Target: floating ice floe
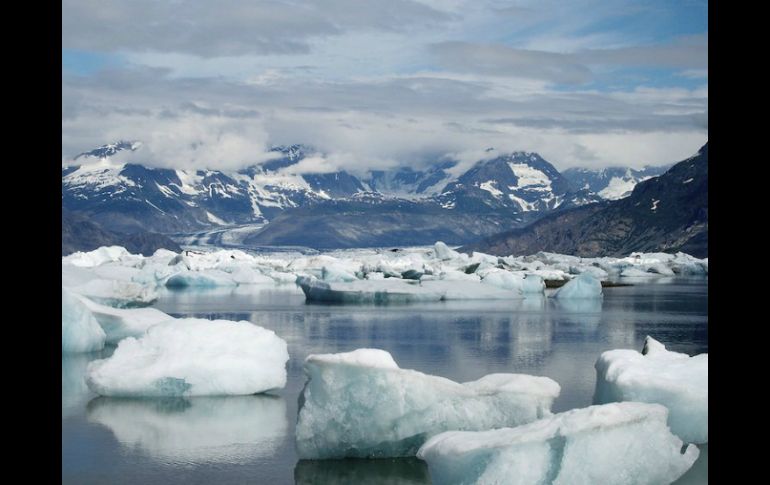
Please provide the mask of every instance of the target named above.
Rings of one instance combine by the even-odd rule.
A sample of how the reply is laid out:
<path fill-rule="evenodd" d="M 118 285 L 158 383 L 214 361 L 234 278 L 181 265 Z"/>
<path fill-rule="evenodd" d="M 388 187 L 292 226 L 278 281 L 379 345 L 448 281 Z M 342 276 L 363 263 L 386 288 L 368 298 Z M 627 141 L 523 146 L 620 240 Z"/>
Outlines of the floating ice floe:
<path fill-rule="evenodd" d="M 666 424 L 667 409 L 661 405 L 629 402 L 596 406 L 564 412 L 523 426 L 477 432 L 449 431 L 433 437 L 422 446 L 417 456 L 428 463 L 432 484 L 500 484 L 521 485 L 538 484 L 571 485 L 653 485 L 670 484 L 685 473 L 697 459 L 700 450 L 694 445 L 683 446 L 683 441 L 671 433 Z"/>
<path fill-rule="evenodd" d="M 141 308 L 125 309 L 115 308 L 93 302 L 86 298 L 79 296 L 80 301 L 88 308 L 106 334 L 106 343 L 115 343 L 127 337 L 141 337 L 152 326 L 165 321 L 174 319 L 167 314 L 154 308 Z"/>
<path fill-rule="evenodd" d="M 347 283 L 332 283 L 321 281 L 313 277 L 297 277 L 297 283 L 305 294 L 307 300 L 312 301 L 343 303 L 404 303 L 422 301 L 440 301 L 443 295 L 440 291 L 434 291 L 422 287 L 415 281 L 410 283 L 406 281 L 392 278 L 380 280 L 359 280 Z"/>
<path fill-rule="evenodd" d="M 103 349 L 106 337 L 105 333 L 91 312 L 79 298 L 66 289 L 62 287 L 62 352 L 90 352 Z"/>
<path fill-rule="evenodd" d="M 642 353 L 633 350 L 619 349 L 604 352 L 596 362 L 597 379 L 594 402 L 598 404 L 621 401 L 636 401 L 662 404 L 669 409 L 669 425 L 674 433 L 688 443 L 708 443 L 708 354 L 701 354 L 691 357 L 686 354 L 666 350 L 664 345 L 648 336 Z"/>
<path fill-rule="evenodd" d="M 582 273 L 571 280 L 558 289 L 553 295 L 554 298 L 561 299 L 595 299 L 602 298 L 602 286 L 600 281 L 587 273 Z"/>
<path fill-rule="evenodd" d="M 304 370 L 309 379 L 300 397 L 300 406 L 296 432 L 297 447 L 300 458 L 307 459 L 352 457 L 386 457 L 413 456 L 421 445 L 431 436 L 447 430 L 481 430 L 524 424 L 550 415 L 551 404 L 561 391 L 559 385 L 549 378 L 517 374 L 490 374 L 476 381 L 461 384 L 445 378 L 399 368 L 388 352 L 376 349 L 359 349 L 348 353 L 312 355 L 305 360 Z"/>
<path fill-rule="evenodd" d="M 249 460 L 273 454 L 280 445 L 288 429 L 285 400 L 276 396 L 259 395 L 251 396 L 139 399 L 99 397 L 89 402 L 87 408 L 87 417 L 89 421 L 106 427 L 111 430 L 120 444 L 134 452 L 140 450 L 153 459 L 188 463 L 207 462 L 231 462 L 233 458 L 233 447 L 237 447 L 239 460 Z"/>
<path fill-rule="evenodd" d="M 177 319 L 152 326 L 138 339 L 131 337 L 121 340 L 112 356 L 89 364 L 86 381 L 89 388 L 97 394 L 107 396 L 200 396 L 253 394 L 281 388 L 287 383 L 285 365 L 289 358 L 286 343 L 273 332 L 245 321 L 236 322 L 223 320 Z"/>

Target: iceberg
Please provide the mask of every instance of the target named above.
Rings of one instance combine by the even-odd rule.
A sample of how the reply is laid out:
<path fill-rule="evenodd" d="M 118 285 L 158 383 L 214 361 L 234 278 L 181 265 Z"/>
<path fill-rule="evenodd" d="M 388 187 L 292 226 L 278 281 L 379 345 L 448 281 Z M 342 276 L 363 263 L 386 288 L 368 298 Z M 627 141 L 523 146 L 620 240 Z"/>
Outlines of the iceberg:
<path fill-rule="evenodd" d="M 439 291 L 432 291 L 422 287 L 415 281 L 411 282 L 399 279 L 367 280 L 358 280 L 351 282 L 325 282 L 312 277 L 301 276 L 297 278 L 297 283 L 304 293 L 308 301 L 313 301 L 343 303 L 376 303 L 380 304 L 393 303 L 405 303 L 421 301 L 440 301 L 444 295 Z"/>
<path fill-rule="evenodd" d="M 154 460 L 190 463 L 207 462 L 232 462 L 235 449 L 239 460 L 250 460 L 272 455 L 281 445 L 289 426 L 284 399 L 276 396 L 258 395 L 252 396 L 141 399 L 98 397 L 91 400 L 87 406 L 87 420 L 110 429 L 121 445 L 132 451 L 139 450 Z"/>
<path fill-rule="evenodd" d="M 241 266 L 236 268 L 230 273 L 230 277 L 235 284 L 242 285 L 257 285 L 268 284 L 272 285 L 276 282 L 270 277 L 265 275 L 260 272 L 246 266 Z"/>
<path fill-rule="evenodd" d="M 603 352 L 595 364 L 597 375 L 594 403 L 598 404 L 623 401 L 633 401 L 663 404 L 669 409 L 669 425 L 674 433 L 688 443 L 708 443 L 708 354 L 701 354 L 691 357 L 686 354 L 666 350 L 665 346 L 648 335 L 642 353 L 633 350 L 619 349 Z"/>
<path fill-rule="evenodd" d="M 74 266 L 83 267 L 95 267 L 105 263 L 131 259 L 141 259 L 140 255 L 135 256 L 130 254 L 125 248 L 118 246 L 103 246 L 99 248 L 88 252 L 76 252 L 62 258 L 62 261 Z"/>
<path fill-rule="evenodd" d="M 622 485 L 651 485 L 670 484 L 685 473 L 698 458 L 699 450 L 694 444 L 683 447 L 683 442 L 670 432 L 666 424 L 667 409 L 661 405 L 629 402 L 595 406 L 564 412 L 523 426 L 476 432 L 450 431 L 434 436 L 421 447 L 417 457 L 427 461 L 433 484 L 487 484 Z"/>
<path fill-rule="evenodd" d="M 544 295 L 545 284 L 542 278 L 536 275 L 529 275 L 522 273 L 516 273 L 499 269 L 490 269 L 482 273 L 482 283 L 509 290 L 516 291 L 523 295 Z"/>
<path fill-rule="evenodd" d="M 154 308 L 146 308 L 124 309 L 110 307 L 93 302 L 84 297 L 79 297 L 80 301 L 88 308 L 106 334 L 106 343 L 114 344 L 127 337 L 139 337 L 146 333 L 147 329 L 156 324 L 174 319 L 167 314 Z"/>
<path fill-rule="evenodd" d="M 77 296 L 62 287 L 62 352 L 91 352 L 103 349 L 106 337 L 105 333 L 93 315 Z"/>
<path fill-rule="evenodd" d="M 97 278 L 93 278 L 84 283 L 70 286 L 65 285 L 72 292 L 86 297 L 94 301 L 107 305 L 117 307 L 145 306 L 150 304 L 156 300 L 158 296 L 155 290 L 137 282 L 126 281 Z"/>
<path fill-rule="evenodd" d="M 565 284 L 554 293 L 552 297 L 559 299 L 575 299 L 579 298 L 584 299 L 592 298 L 593 299 L 602 298 L 602 287 L 600 281 L 588 273 L 582 273 Z"/>
<path fill-rule="evenodd" d="M 414 370 L 400 369 L 389 353 L 378 349 L 359 349 L 348 353 L 311 355 L 305 361 L 304 370 L 309 379 L 300 397 L 296 437 L 299 458 L 306 459 L 357 457 L 400 457 L 413 456 L 421 445 L 432 436 L 447 430 L 482 430 L 528 423 L 549 415 L 552 402 L 560 392 L 559 384 L 549 378 L 517 374 L 490 374 L 476 381 L 461 384 L 445 378 L 424 374 Z"/>
<path fill-rule="evenodd" d="M 435 292 L 441 295 L 441 299 L 446 301 L 459 300 L 514 300 L 523 298 L 522 294 L 518 291 L 505 289 L 482 283 L 478 281 L 460 281 L 434 280 L 423 279 L 420 286 L 426 290 Z"/>
<path fill-rule="evenodd" d="M 168 288 L 181 289 L 190 287 L 199 288 L 213 288 L 223 286 L 237 286 L 237 284 L 228 273 L 220 270 L 203 270 L 201 271 L 183 271 L 173 275 L 166 280 L 165 286 Z"/>
<path fill-rule="evenodd" d="M 657 272 L 654 273 L 645 271 L 645 270 L 631 266 L 623 268 L 620 274 L 621 277 L 642 278 L 658 277 L 662 274 Z"/>
<path fill-rule="evenodd" d="M 273 332 L 246 321 L 207 320 L 190 318 L 173 320 L 152 326 L 141 338 L 128 337 L 120 341 L 112 357 L 91 362 L 87 370 L 86 383 L 93 392 L 100 395 L 128 397 L 149 396 L 203 396 L 255 394 L 284 387 L 286 380 L 287 344 Z"/>
<path fill-rule="evenodd" d="M 439 241 L 434 244 L 434 254 L 437 259 L 445 261 L 449 260 L 458 259 L 462 257 L 461 253 L 451 249 L 444 243 Z"/>

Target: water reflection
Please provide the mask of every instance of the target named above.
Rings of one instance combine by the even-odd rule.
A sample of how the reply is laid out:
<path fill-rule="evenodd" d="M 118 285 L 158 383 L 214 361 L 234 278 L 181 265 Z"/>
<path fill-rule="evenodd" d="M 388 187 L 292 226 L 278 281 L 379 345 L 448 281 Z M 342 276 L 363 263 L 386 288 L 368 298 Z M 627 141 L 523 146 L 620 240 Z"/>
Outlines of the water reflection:
<path fill-rule="evenodd" d="M 89 363 L 94 360 L 107 358 L 114 352 L 115 346 L 108 346 L 101 351 L 81 354 L 74 353 L 72 354 L 62 354 L 62 418 L 80 413 L 85 407 L 86 403 L 94 396 L 87 387 L 85 380 L 86 369 Z"/>
<path fill-rule="evenodd" d="M 333 460 L 302 460 L 297 463 L 294 470 L 295 484 L 300 485 L 350 485 L 369 484 L 378 485 L 423 484 L 427 485 L 431 483 L 426 463 L 416 458 L 399 458 L 395 459 L 355 459 Z"/>
<path fill-rule="evenodd" d="M 285 401 L 282 397 L 263 395 L 249 396 L 143 399 L 128 399 L 99 397 L 90 401 L 87 406 L 87 419 L 110 429 L 121 444 L 131 450 L 139 450 L 155 459 L 177 462 L 220 462 L 241 463 L 246 460 L 273 453 L 288 430 Z"/>
<path fill-rule="evenodd" d="M 561 316 L 570 321 L 581 326 L 585 330 L 596 330 L 600 323 L 602 318 L 602 311 L 603 299 L 554 299 L 553 303 L 556 310 L 561 313 Z"/>

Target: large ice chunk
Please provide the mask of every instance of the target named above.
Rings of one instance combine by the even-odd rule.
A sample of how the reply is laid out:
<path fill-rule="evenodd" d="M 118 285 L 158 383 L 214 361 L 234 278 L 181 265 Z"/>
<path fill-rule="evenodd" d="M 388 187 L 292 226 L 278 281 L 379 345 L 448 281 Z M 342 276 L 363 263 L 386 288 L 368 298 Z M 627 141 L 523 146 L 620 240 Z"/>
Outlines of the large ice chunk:
<path fill-rule="evenodd" d="M 667 408 L 656 404 L 634 403 L 616 403 L 573 410 L 518 427 L 476 432 L 449 431 L 433 437 L 419 451 L 417 456 L 427 461 L 433 484 L 522 484 L 587 485 L 651 485 L 670 484 L 687 471 L 697 459 L 699 451 L 695 445 L 689 445 L 683 450 L 683 442 L 671 433 L 666 424 Z"/>
<path fill-rule="evenodd" d="M 62 287 L 62 352 L 89 352 L 103 349 L 106 336 L 100 325 L 89 310 L 79 298 L 66 289 Z"/>
<path fill-rule="evenodd" d="M 95 361 L 89 364 L 86 381 L 92 392 L 107 396 L 189 396 L 253 394 L 283 387 L 286 382 L 285 365 L 289 358 L 286 343 L 273 332 L 246 321 L 237 322 L 221 320 L 181 319 L 158 324 L 149 328 L 144 336 L 138 339 L 130 337 L 120 341 L 113 355 L 107 359 Z"/>
<path fill-rule="evenodd" d="M 602 287 L 600 281 L 588 273 L 582 273 L 568 282 L 554 293 L 553 297 L 558 299 L 593 298 L 602 298 Z"/>
<path fill-rule="evenodd" d="M 339 282 L 325 282 L 312 277 L 297 277 L 297 283 L 305 294 L 308 301 L 314 301 L 344 303 L 404 303 L 420 301 L 440 301 L 444 294 L 440 291 L 434 291 L 421 287 L 416 281 L 410 282 L 398 279 L 372 280 L 359 280 L 345 283 Z"/>
<path fill-rule="evenodd" d="M 140 337 L 152 326 L 165 321 L 174 319 L 167 314 L 154 308 L 119 309 L 99 304 L 89 300 L 84 297 L 78 297 L 81 301 L 90 311 L 106 334 L 106 343 L 115 343 L 127 337 Z"/>
<path fill-rule="evenodd" d="M 669 410 L 669 425 L 674 433 L 689 443 L 708 443 L 708 354 L 701 354 L 691 357 L 686 354 L 667 351 L 664 345 L 648 336 L 641 354 L 635 350 L 619 349 L 603 352 L 596 363 L 597 380 L 594 400 L 597 404 L 620 401 L 636 401 L 664 404 Z"/>
<path fill-rule="evenodd" d="M 296 430 L 297 446 L 300 458 L 383 457 L 412 456 L 429 437 L 447 430 L 481 430 L 527 423 L 550 415 L 550 406 L 561 390 L 559 385 L 549 378 L 517 374 L 490 374 L 476 381 L 461 384 L 445 378 L 399 368 L 389 353 L 378 349 L 359 349 L 349 353 L 312 355 L 306 359 L 304 369 L 309 379 L 300 398 L 300 408 Z"/>

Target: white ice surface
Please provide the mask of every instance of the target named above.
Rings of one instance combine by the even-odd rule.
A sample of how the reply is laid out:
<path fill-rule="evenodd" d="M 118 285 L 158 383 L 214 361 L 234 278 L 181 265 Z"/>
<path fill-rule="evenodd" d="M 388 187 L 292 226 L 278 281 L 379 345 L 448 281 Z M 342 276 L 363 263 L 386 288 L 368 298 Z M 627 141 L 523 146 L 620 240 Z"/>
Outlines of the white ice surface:
<path fill-rule="evenodd" d="M 451 429 L 480 430 L 523 424 L 550 415 L 550 406 L 560 391 L 559 385 L 549 378 L 515 374 L 491 374 L 473 382 L 461 384 L 445 378 L 399 368 L 388 352 L 376 349 L 361 349 L 342 354 L 311 355 L 306 359 L 304 369 L 309 379 L 301 395 L 299 415 L 296 430 L 297 447 L 300 458 L 382 457 L 413 456 L 426 439 L 438 433 Z"/>
<path fill-rule="evenodd" d="M 106 396 L 190 396 L 233 395 L 252 394 L 282 388 L 286 382 L 285 364 L 289 359 L 286 342 L 271 331 L 245 321 L 235 322 L 222 320 L 178 319 L 151 326 L 140 339 L 131 337 L 121 340 L 112 356 L 107 359 L 94 361 L 89 365 L 86 382 L 93 392 Z"/>
<path fill-rule="evenodd" d="M 669 484 L 685 473 L 697 459 L 699 451 L 695 445 L 689 445 L 682 454 L 682 441 L 670 432 L 666 424 L 667 408 L 655 404 L 633 403 L 617 403 L 572 410 L 551 416 L 535 422 L 516 427 L 477 432 L 449 431 L 433 437 L 422 446 L 417 456 L 428 463 L 432 482 L 437 485 L 452 484 L 503 484 L 518 485 L 541 484 L 568 485 L 654 485 Z"/>
<path fill-rule="evenodd" d="M 689 443 L 708 443 L 708 354 L 701 354 L 691 357 L 686 354 L 666 350 L 664 345 L 648 336 L 645 342 L 646 355 L 634 350 L 618 349 L 604 352 L 596 362 L 597 382 L 594 398 L 594 403 L 604 403 L 620 401 L 636 401 L 662 404 L 669 409 L 669 425 L 674 433 Z"/>
<path fill-rule="evenodd" d="M 121 309 L 99 304 L 79 295 L 80 300 L 90 311 L 106 334 L 106 343 L 115 343 L 127 337 L 140 337 L 152 326 L 165 321 L 174 319 L 167 314 L 154 308 L 143 308 Z"/>

